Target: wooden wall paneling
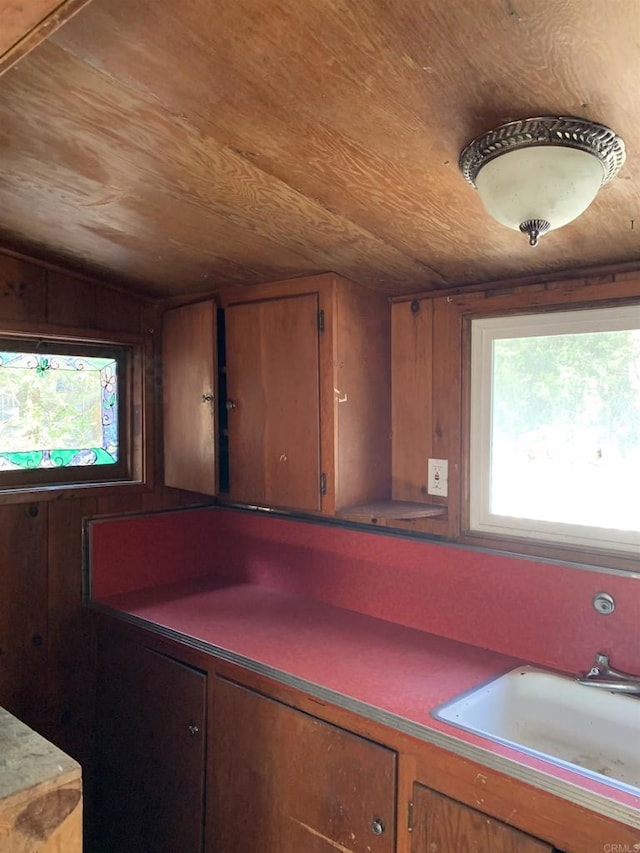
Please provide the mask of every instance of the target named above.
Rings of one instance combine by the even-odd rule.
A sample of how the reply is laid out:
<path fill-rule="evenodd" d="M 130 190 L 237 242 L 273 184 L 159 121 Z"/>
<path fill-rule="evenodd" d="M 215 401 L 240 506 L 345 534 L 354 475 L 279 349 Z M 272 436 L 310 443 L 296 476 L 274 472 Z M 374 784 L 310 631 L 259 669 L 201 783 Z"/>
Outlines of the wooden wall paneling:
<path fill-rule="evenodd" d="M 104 515 L 134 512 L 140 511 L 141 505 L 141 494 L 137 492 L 133 493 L 123 491 L 120 495 L 119 493 L 100 496 L 99 493 L 96 499 L 96 511 L 98 515 Z"/>
<path fill-rule="evenodd" d="M 391 496 L 391 367 L 390 336 L 390 306 L 386 298 L 349 282 L 339 281 L 337 287 L 335 326 L 336 332 L 334 364 L 333 401 L 337 450 L 336 492 L 338 505 L 336 509 L 387 499 Z"/>
<path fill-rule="evenodd" d="M 432 456 L 433 426 L 433 301 L 428 299 L 395 303 L 391 306 L 392 316 L 392 377 L 391 388 L 392 410 L 392 496 L 394 500 L 430 502 L 427 490 L 427 459 Z"/>
<path fill-rule="evenodd" d="M 585 307 L 591 304 L 614 304 L 619 301 L 640 299 L 640 273 L 636 271 L 617 275 L 557 281 L 551 280 L 536 284 L 517 287 L 517 281 L 470 292 L 461 293 L 450 296 L 451 301 L 461 313 L 479 315 L 486 313 L 515 313 L 529 309 L 557 307 Z"/>
<path fill-rule="evenodd" d="M 96 324 L 96 285 L 94 284 L 54 270 L 47 270 L 46 274 L 47 282 L 47 320 L 50 324 L 63 326 L 67 325 L 82 328 L 93 328 Z"/>
<path fill-rule="evenodd" d="M 429 497 L 435 503 L 441 503 L 448 507 L 447 520 L 433 519 L 425 521 L 425 531 L 444 533 L 451 537 L 459 533 L 461 409 L 462 327 L 460 311 L 444 296 L 433 302 L 433 341 L 432 354 L 433 376 L 432 399 L 433 422 L 432 441 L 432 458 L 448 459 L 448 498 Z"/>
<path fill-rule="evenodd" d="M 83 562 L 82 539 L 82 523 L 84 518 L 96 514 L 97 500 L 92 498 L 54 501 L 49 505 L 47 537 L 48 571 L 47 575 L 48 615 L 48 687 L 50 710 L 50 721 L 48 735 L 60 748 L 72 755 L 87 771 L 90 765 L 93 712 L 93 673 L 95 665 L 95 656 L 93 622 L 88 611 L 82 607 Z"/>
<path fill-rule="evenodd" d="M 47 38 L 91 0 L 29 0 L 19 3 L 8 1 L 0 4 L 0 75 L 6 71 Z"/>
<path fill-rule="evenodd" d="M 34 502 L 29 504 L 6 505 L 0 508 L 0 705 L 37 730 L 45 730 L 47 721 L 47 630 L 48 626 L 47 599 L 47 504 Z"/>
<path fill-rule="evenodd" d="M 217 309 L 213 300 L 178 307 L 164 313 L 162 317 L 162 350 L 164 481 L 166 485 L 215 496 L 217 490 L 216 417 L 218 398 L 216 367 Z"/>
<path fill-rule="evenodd" d="M 46 272 L 44 268 L 4 255 L 0 255 L 0 319 L 7 320 L 42 322 L 46 321 Z"/>
<path fill-rule="evenodd" d="M 96 289 L 96 326 L 102 330 L 109 331 L 124 331 L 137 333 L 141 331 L 141 300 L 135 296 L 119 290 L 98 285 Z"/>

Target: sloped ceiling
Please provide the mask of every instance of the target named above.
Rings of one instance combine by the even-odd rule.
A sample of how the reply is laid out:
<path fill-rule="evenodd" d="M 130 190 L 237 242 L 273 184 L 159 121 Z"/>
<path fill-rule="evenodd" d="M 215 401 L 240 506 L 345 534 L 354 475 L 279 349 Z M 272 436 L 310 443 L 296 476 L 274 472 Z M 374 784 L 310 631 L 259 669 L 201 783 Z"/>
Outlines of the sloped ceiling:
<path fill-rule="evenodd" d="M 161 297 L 332 270 L 386 292 L 395 294 L 607 264 L 640 262 L 640 173 L 637 167 L 640 142 L 640 6 L 636 0 L 535 0 L 185 0 L 95 0 L 0 79 L 0 243 Z M 540 114 L 579 115 L 612 126 L 627 143 L 627 165 L 580 219 L 529 248 L 524 237 L 493 223 L 457 169 L 459 151 L 472 137 L 504 121 Z"/>

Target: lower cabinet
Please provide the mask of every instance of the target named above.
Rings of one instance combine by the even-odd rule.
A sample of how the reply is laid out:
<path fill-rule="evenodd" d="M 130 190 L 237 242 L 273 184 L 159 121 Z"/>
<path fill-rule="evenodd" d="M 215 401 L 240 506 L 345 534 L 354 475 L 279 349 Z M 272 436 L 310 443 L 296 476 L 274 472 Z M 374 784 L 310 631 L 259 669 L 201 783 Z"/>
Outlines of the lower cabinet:
<path fill-rule="evenodd" d="M 553 847 L 480 812 L 416 783 L 413 788 L 412 853 L 494 853 L 553 853 Z"/>
<path fill-rule="evenodd" d="M 96 722 L 96 763 L 89 782 L 89 853 L 393 853 L 557 853 L 553 845 L 535 838 L 536 830 L 576 853 L 591 853 L 593 838 L 634 838 L 633 830 L 605 821 L 544 796 L 534 804 L 523 787 L 503 788 L 498 777 L 489 798 L 501 814 L 516 814 L 532 835 L 424 785 L 426 777 L 468 797 L 468 762 L 444 755 L 443 751 L 362 719 L 361 735 L 357 716 L 334 708 L 317 705 L 311 697 L 208 654 L 106 622 L 100 625 Z"/>
<path fill-rule="evenodd" d="M 216 743 L 213 776 L 211 781 L 213 850 L 218 853 L 333 853 L 337 850 L 349 853 L 393 853 L 395 849 L 395 812 L 397 756 L 394 751 L 219 676 L 215 682 L 213 704 L 213 728 Z"/>
<path fill-rule="evenodd" d="M 101 635 L 98 657 L 96 723 L 96 761 L 90 822 L 91 851 L 97 853 L 202 853 L 204 840 L 205 731 L 207 674 L 113 633 Z"/>

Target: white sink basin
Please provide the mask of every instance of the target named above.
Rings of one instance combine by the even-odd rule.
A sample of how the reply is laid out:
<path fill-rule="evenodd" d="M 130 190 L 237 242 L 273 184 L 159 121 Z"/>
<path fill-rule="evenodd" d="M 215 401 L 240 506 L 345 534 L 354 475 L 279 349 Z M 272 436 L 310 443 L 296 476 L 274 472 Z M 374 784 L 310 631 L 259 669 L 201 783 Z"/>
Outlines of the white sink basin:
<path fill-rule="evenodd" d="M 577 683 L 575 679 L 529 666 L 523 666 L 452 700 L 433 711 L 435 717 L 456 726 L 572 769 L 635 794 L 640 793 L 640 698 L 611 692 Z"/>

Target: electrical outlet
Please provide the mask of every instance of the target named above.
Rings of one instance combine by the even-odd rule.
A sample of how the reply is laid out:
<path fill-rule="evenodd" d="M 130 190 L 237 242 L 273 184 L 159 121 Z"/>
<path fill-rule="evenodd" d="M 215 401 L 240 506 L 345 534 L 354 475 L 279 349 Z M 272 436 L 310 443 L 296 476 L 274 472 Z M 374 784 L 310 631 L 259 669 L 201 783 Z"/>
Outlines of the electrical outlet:
<path fill-rule="evenodd" d="M 428 458 L 428 477 L 427 490 L 429 495 L 438 495 L 442 497 L 447 497 L 448 493 L 448 460 Z"/>

